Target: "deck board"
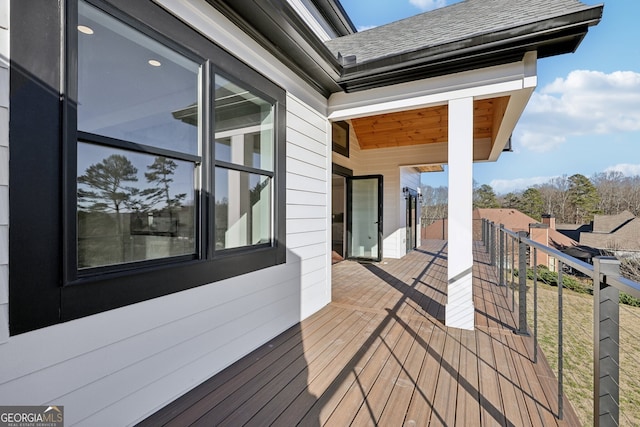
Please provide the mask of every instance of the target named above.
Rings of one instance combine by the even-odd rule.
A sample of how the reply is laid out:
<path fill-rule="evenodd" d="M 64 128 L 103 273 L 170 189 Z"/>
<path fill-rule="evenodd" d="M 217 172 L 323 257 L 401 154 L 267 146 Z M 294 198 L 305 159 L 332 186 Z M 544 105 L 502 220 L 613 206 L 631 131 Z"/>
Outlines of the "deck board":
<path fill-rule="evenodd" d="M 473 289 L 476 327 L 474 331 L 465 331 L 444 326 L 447 274 L 445 241 L 430 241 L 402 259 L 365 264 L 346 261 L 333 265 L 332 303 L 141 422 L 141 426 L 214 425 L 342 426 L 351 425 L 461 426 L 474 425 L 530 426 L 579 425 L 571 408 L 565 403 L 565 420 L 557 420 L 556 381 L 544 358 L 537 365 L 532 363 L 532 339 L 514 334 L 518 314 L 511 309 L 511 294 L 497 284 L 496 272 L 488 267 L 488 256 L 478 244 L 474 247 Z"/>

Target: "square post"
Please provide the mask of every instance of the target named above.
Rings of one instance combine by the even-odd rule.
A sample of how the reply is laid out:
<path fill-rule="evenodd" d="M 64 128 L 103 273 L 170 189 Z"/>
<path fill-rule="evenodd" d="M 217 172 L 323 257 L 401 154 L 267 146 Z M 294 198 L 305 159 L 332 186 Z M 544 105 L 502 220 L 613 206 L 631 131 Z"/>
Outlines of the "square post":
<path fill-rule="evenodd" d="M 448 210 L 449 214 L 448 227 L 448 278 L 447 301 L 445 309 L 445 325 L 470 330 L 474 329 L 474 310 L 472 286 L 473 252 L 473 180 L 472 176 L 473 168 L 473 97 L 449 100 L 448 116 L 448 171 L 449 185 Z M 486 233 L 486 225 L 483 225 L 483 234 Z"/>
<path fill-rule="evenodd" d="M 620 277 L 620 261 L 613 257 L 595 257 L 594 262 L 594 367 L 594 426 L 619 426 L 619 420 L 619 320 L 619 290 L 613 286 L 607 285 L 607 277 Z"/>

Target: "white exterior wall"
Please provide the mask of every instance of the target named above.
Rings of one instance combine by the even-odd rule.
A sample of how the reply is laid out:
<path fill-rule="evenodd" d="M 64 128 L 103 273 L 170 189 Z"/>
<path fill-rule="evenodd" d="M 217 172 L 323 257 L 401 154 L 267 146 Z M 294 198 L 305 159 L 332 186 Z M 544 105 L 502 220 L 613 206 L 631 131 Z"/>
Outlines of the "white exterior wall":
<path fill-rule="evenodd" d="M 402 190 L 403 186 L 418 190 L 420 182 L 420 174 L 412 168 L 404 168 L 403 166 L 409 164 L 418 164 L 420 159 L 424 163 L 429 163 L 431 158 L 437 156 L 438 148 L 429 146 L 415 147 L 400 147 L 377 149 L 361 150 L 357 141 L 357 136 L 350 125 L 350 139 L 349 158 L 333 152 L 333 162 L 341 166 L 351 169 L 355 176 L 362 175 L 383 175 L 383 258 L 400 258 L 406 254 L 406 203 Z"/>
<path fill-rule="evenodd" d="M 287 260 L 285 264 L 27 333 L 8 338 L 7 311 L 8 271 L 8 71 L 4 57 L 0 67 L 0 401 L 4 405 L 65 405 L 65 425 L 127 425 L 137 422 L 196 386 L 257 347 L 330 302 L 330 207 L 328 201 L 330 182 L 330 153 L 326 101 L 202 0 L 166 1 L 173 12 L 287 90 Z M 0 0 L 0 55 L 8 56 L 7 30 L 8 0 Z"/>

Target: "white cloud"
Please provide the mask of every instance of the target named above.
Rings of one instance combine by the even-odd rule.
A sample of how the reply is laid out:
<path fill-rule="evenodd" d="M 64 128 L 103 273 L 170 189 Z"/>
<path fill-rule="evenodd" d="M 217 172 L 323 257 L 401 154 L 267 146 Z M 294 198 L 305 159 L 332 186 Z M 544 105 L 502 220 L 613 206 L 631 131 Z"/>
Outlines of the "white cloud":
<path fill-rule="evenodd" d="M 446 6 L 446 0 L 409 0 L 410 4 L 422 10 L 423 11 L 427 11 L 432 10 Z"/>
<path fill-rule="evenodd" d="M 364 31 L 377 27 L 376 25 L 367 25 L 363 26 L 359 26 L 357 27 L 357 31 L 360 32 Z"/>
<path fill-rule="evenodd" d="M 558 78 L 553 82 L 534 93 L 515 132 L 514 139 L 515 144 L 520 144 L 533 151 L 546 152 L 565 142 L 568 137 L 592 134 L 605 134 L 617 132 L 631 132 L 640 131 L 640 73 L 628 71 L 618 71 L 608 74 L 599 71 L 577 70 L 572 72 L 565 78 Z"/>
<path fill-rule="evenodd" d="M 545 184 L 557 176 L 537 176 L 539 177 L 520 178 L 508 180 L 504 179 L 494 179 L 489 184 L 497 194 L 504 194 L 524 190 L 535 185 Z"/>
<path fill-rule="evenodd" d="M 619 164 L 606 168 L 603 172 L 619 172 L 626 176 L 636 176 L 640 175 L 640 164 L 632 164 L 622 163 L 624 164 Z"/>
<path fill-rule="evenodd" d="M 556 146 L 565 142 L 566 138 L 562 136 L 548 135 L 527 130 L 523 130 L 519 136 L 519 143 L 526 148 L 536 151 L 542 152 L 550 150 Z"/>

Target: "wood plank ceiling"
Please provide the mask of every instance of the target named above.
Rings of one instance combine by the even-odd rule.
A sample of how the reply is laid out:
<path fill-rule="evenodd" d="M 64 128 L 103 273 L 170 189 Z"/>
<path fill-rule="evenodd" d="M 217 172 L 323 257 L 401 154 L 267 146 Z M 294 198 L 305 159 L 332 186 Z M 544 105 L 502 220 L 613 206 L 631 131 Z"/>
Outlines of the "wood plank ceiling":
<path fill-rule="evenodd" d="M 353 119 L 351 121 L 361 149 L 370 149 L 396 147 L 448 142 L 448 105 L 432 107 Z M 509 97 L 501 97 L 474 101 L 474 140 L 490 138 L 492 146 L 505 112 Z"/>

